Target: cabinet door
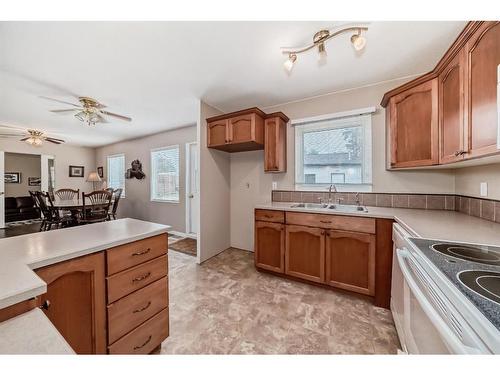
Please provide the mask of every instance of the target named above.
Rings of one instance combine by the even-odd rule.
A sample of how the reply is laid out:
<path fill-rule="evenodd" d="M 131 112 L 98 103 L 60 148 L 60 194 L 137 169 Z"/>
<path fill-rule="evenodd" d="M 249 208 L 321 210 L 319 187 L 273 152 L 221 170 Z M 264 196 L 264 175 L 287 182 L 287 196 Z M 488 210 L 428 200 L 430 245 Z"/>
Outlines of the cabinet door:
<path fill-rule="evenodd" d="M 439 77 L 440 126 L 439 130 L 440 148 L 440 162 L 441 164 L 459 161 L 463 159 L 463 154 L 466 148 L 464 133 L 464 78 L 465 50 L 461 50 L 443 71 Z"/>
<path fill-rule="evenodd" d="M 325 279 L 325 230 L 318 228 L 313 228 L 302 226 L 286 225 L 285 267 L 285 274 L 316 282 L 324 283 Z"/>
<path fill-rule="evenodd" d="M 423 83 L 391 98 L 389 105 L 390 114 L 389 129 L 391 136 L 391 167 L 416 167 L 420 166 L 433 165 L 438 163 L 438 95 L 437 78 Z"/>
<path fill-rule="evenodd" d="M 265 141 L 264 152 L 265 152 L 264 167 L 265 172 L 286 172 L 286 124 L 280 117 L 273 117 L 265 120 L 264 125 L 264 129 L 265 133 L 264 137 Z"/>
<path fill-rule="evenodd" d="M 218 146 L 223 145 L 229 142 L 228 121 L 226 118 L 225 120 L 221 120 L 212 122 L 208 124 L 208 134 L 207 139 L 208 147 L 214 146 Z"/>
<path fill-rule="evenodd" d="M 255 250 L 254 254 L 256 266 L 261 268 L 280 273 L 284 273 L 285 234 L 284 226 L 283 224 L 267 222 L 257 221 L 255 223 Z"/>
<path fill-rule="evenodd" d="M 106 324 L 104 256 L 102 252 L 59 263 L 36 270 L 37 275 L 47 283 L 47 292 L 41 296 L 41 301 L 50 301 L 50 306 L 44 312 L 77 354 L 106 354 Z"/>
<path fill-rule="evenodd" d="M 247 142 L 251 141 L 255 139 L 255 114 L 248 114 L 244 115 L 238 116 L 229 119 L 229 139 L 231 143 L 240 143 Z"/>
<path fill-rule="evenodd" d="M 326 283 L 332 286 L 356 292 L 373 296 L 375 293 L 375 248 L 376 240 L 375 235 L 361 233 L 342 231 L 328 231 L 326 237 Z"/>
<path fill-rule="evenodd" d="M 498 152 L 497 145 L 498 123 L 497 92 L 498 68 L 500 62 L 500 22 L 484 22 L 466 44 L 467 58 L 467 87 L 468 141 L 468 153 L 465 157 L 474 157 Z"/>

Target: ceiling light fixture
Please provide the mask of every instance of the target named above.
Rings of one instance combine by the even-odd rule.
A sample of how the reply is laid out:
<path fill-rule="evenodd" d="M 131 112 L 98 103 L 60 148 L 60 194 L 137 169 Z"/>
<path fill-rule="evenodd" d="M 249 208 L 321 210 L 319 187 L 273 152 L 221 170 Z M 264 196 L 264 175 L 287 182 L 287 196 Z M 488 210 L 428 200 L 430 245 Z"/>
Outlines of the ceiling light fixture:
<path fill-rule="evenodd" d="M 314 34 L 313 39 L 313 44 L 300 48 L 282 48 L 282 53 L 288 55 L 288 59 L 284 63 L 284 67 L 287 72 L 291 72 L 292 69 L 297 59 L 297 55 L 308 51 L 316 47 L 318 48 L 319 58 L 318 62 L 321 64 L 326 63 L 327 55 L 325 44 L 326 41 L 332 38 L 345 33 L 355 32 L 357 33 L 351 36 L 351 42 L 354 48 L 358 51 L 362 50 L 366 44 L 366 38 L 360 34 L 369 29 L 365 26 L 354 26 L 345 28 L 332 32 L 326 29 L 321 30 Z"/>

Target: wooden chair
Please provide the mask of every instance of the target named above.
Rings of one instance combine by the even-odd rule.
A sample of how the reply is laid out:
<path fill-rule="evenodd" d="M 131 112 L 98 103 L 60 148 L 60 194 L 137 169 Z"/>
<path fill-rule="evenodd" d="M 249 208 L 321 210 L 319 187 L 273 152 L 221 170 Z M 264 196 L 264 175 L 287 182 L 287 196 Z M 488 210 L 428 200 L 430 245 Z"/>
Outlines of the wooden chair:
<path fill-rule="evenodd" d="M 78 189 L 74 190 L 74 189 L 65 188 L 67 189 L 59 189 L 55 191 L 55 195 L 56 195 L 62 200 L 71 200 L 75 198 L 75 197 L 78 198 L 80 190 Z"/>
<path fill-rule="evenodd" d="M 123 189 L 121 188 L 117 188 L 119 189 L 114 190 L 113 194 L 114 196 L 114 200 L 110 211 L 108 214 L 108 220 L 116 220 L 116 214 L 118 206 L 119 201 L 121 197 Z"/>
<path fill-rule="evenodd" d="M 79 220 L 79 224 L 85 224 L 106 221 L 108 220 L 108 214 L 113 194 L 106 190 L 97 190 L 99 191 L 94 191 L 88 194 L 82 193 L 82 209 L 81 216 Z"/>
<path fill-rule="evenodd" d="M 69 217 L 60 215 L 58 210 L 53 206 L 53 202 L 49 194 L 42 192 L 38 191 L 34 193 L 35 201 L 38 207 L 41 211 L 43 216 L 42 223 L 40 227 L 40 231 L 51 230 L 54 224 L 58 229 L 60 226 L 64 226 L 69 223 L 70 219 Z"/>

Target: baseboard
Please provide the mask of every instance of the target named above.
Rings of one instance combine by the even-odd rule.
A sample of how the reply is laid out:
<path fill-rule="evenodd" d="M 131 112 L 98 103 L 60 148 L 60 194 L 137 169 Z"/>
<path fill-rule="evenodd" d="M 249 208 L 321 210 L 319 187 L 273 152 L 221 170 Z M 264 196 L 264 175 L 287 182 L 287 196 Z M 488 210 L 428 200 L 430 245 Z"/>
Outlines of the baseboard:
<path fill-rule="evenodd" d="M 197 235 L 193 234 L 183 233 L 185 232 L 173 231 L 168 231 L 168 233 L 172 234 L 177 236 L 190 238 L 195 239 L 197 239 Z"/>

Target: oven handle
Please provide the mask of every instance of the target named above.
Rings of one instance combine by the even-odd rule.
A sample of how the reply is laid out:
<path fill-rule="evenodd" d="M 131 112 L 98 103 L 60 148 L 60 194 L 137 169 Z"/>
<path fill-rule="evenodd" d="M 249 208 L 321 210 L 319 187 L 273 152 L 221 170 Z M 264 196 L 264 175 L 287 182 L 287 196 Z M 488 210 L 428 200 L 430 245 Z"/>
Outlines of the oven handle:
<path fill-rule="evenodd" d="M 409 251 L 405 249 L 401 250 L 400 248 L 396 249 L 399 266 L 403 274 L 404 278 L 415 297 L 426 314 L 432 322 L 440 335 L 453 352 L 457 354 L 481 354 L 480 350 L 463 344 L 461 340 L 456 335 L 436 311 L 418 286 L 417 283 L 411 275 L 405 260 L 406 259 L 414 264 L 415 266 L 420 268 L 411 258 Z"/>

